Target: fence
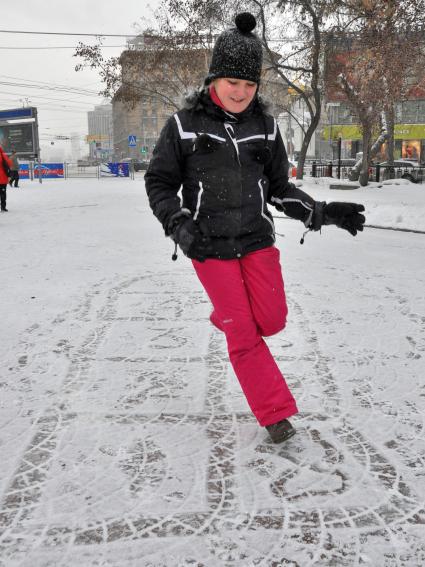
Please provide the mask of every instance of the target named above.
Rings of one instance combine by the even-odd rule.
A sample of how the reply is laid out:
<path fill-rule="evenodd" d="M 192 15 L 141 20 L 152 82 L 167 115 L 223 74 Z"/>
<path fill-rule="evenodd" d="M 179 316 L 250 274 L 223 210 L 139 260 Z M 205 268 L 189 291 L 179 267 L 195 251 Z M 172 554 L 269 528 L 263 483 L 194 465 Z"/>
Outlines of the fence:
<path fill-rule="evenodd" d="M 111 162 L 103 163 L 96 165 L 83 165 L 76 163 L 64 163 L 64 178 L 96 178 L 98 179 L 102 177 L 130 177 L 134 180 L 134 168 L 130 167 L 129 163 Z"/>
<path fill-rule="evenodd" d="M 390 179 L 406 179 L 415 183 L 425 183 L 425 167 L 418 167 L 394 166 L 396 167 L 375 165 L 369 167 L 369 181 L 374 181 L 378 182 Z M 323 164 L 322 163 L 313 162 L 305 166 L 305 174 L 314 177 L 332 177 L 340 179 L 350 179 L 350 174 L 353 166 L 339 166 L 334 163 Z"/>
<path fill-rule="evenodd" d="M 19 171 L 21 179 L 39 179 L 56 178 L 88 178 L 115 177 L 130 177 L 134 180 L 134 168 L 127 163 L 114 162 L 112 163 L 104 163 L 97 165 L 83 165 L 75 162 L 55 163 L 37 163 L 32 162 L 25 164 L 20 164 Z"/>
<path fill-rule="evenodd" d="M 70 178 L 100 178 L 100 168 L 98 165 L 92 166 L 78 165 L 78 163 L 64 163 L 64 175 L 65 179 Z"/>
<path fill-rule="evenodd" d="M 378 181 L 392 179 L 407 179 L 415 183 L 425 183 L 425 167 L 403 167 L 397 166 L 393 167 L 376 165 L 369 168 L 369 179 L 372 181 Z"/>

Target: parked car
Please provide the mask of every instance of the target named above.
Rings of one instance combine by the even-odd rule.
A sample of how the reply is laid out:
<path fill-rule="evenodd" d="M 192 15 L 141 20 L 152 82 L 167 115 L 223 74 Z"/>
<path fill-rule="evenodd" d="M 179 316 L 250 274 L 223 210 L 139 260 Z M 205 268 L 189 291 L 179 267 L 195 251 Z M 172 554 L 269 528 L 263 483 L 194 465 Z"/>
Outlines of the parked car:
<path fill-rule="evenodd" d="M 398 159 L 394 160 L 394 167 L 405 168 L 403 167 L 410 168 L 415 168 L 419 167 L 419 162 L 416 160 L 411 160 L 403 158 Z M 386 161 L 384 162 L 379 163 L 379 165 L 384 167 L 386 166 L 390 166 L 390 162 Z"/>
<path fill-rule="evenodd" d="M 391 165 L 387 160 L 378 164 L 381 168 L 383 179 L 389 179 L 395 177 L 409 180 L 416 183 L 421 182 L 425 177 L 425 168 L 420 166 L 419 162 L 415 160 L 411 160 L 403 158 L 395 160 Z"/>
<path fill-rule="evenodd" d="M 136 158 L 122 158 L 124 159 L 120 159 L 121 163 L 128 163 L 133 166 L 135 172 L 139 171 L 146 170 L 149 164 L 149 161 L 145 160 L 140 160 Z"/>

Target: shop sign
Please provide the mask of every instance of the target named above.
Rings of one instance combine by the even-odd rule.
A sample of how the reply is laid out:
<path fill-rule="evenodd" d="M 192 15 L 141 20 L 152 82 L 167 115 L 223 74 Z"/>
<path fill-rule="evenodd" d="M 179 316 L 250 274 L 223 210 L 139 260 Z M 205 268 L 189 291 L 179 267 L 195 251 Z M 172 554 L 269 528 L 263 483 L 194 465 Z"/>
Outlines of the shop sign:
<path fill-rule="evenodd" d="M 402 139 L 406 140 L 410 139 L 412 140 L 421 139 L 425 139 L 425 124 L 395 124 L 394 135 L 395 139 Z"/>
<path fill-rule="evenodd" d="M 338 125 L 337 124 L 330 126 L 326 126 L 323 130 L 323 139 L 336 141 L 340 137 L 345 140 L 362 140 L 362 135 L 361 130 L 359 125 Z M 398 140 L 412 140 L 425 139 L 425 124 L 396 124 L 394 128 L 394 138 Z"/>

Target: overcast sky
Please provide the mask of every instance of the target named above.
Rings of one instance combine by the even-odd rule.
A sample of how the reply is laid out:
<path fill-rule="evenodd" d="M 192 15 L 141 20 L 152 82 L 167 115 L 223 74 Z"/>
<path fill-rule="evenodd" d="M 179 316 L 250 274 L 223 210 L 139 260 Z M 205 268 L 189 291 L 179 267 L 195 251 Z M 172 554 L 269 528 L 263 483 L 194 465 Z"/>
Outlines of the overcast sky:
<path fill-rule="evenodd" d="M 82 137 L 87 134 L 87 111 L 103 101 L 96 94 L 102 87 L 96 71 L 85 70 L 77 73 L 74 68 L 78 61 L 73 55 L 75 47 L 80 40 L 86 43 L 96 42 L 96 38 L 71 36 L 37 35 L 4 33 L 4 30 L 23 31 L 116 34 L 132 35 L 135 31 L 134 23 L 142 23 L 141 18 L 151 18 L 152 10 L 159 4 L 159 0 L 124 0 L 120 3 L 115 0 L 71 0 L 45 0 L 38 2 L 31 0 L 19 0 L 15 2 L 9 2 L 3 11 L 0 26 L 0 55 L 1 59 L 0 76 L 0 109 L 18 108 L 27 103 L 38 108 L 41 145 L 43 149 L 55 135 L 67 135 L 77 131 Z M 43 82 L 45 87 L 59 85 L 87 89 L 94 92 L 92 96 L 30 87 L 30 84 Z M 104 48 L 104 56 L 118 55 L 125 48 L 125 37 L 106 38 L 104 44 L 117 47 Z"/>

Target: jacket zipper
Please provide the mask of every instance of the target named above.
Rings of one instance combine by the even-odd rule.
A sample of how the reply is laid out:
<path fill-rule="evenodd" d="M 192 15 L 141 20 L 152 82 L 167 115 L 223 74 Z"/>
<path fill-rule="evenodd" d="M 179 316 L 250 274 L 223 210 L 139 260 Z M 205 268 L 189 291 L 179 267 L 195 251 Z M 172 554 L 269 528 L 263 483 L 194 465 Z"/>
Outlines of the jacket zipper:
<path fill-rule="evenodd" d="M 237 162 L 239 166 L 239 181 L 240 185 L 239 189 L 240 193 L 240 205 L 242 206 L 243 195 L 242 178 L 242 165 L 240 159 L 239 149 L 235 135 L 233 127 L 230 123 L 225 122 L 224 125 L 226 131 L 235 149 L 236 157 Z M 242 208 L 241 207 L 239 216 L 239 222 L 240 228 L 242 225 Z M 241 254 L 241 249 L 237 255 L 239 257 Z"/>
<path fill-rule="evenodd" d="M 224 125 L 227 133 L 230 139 L 231 140 L 236 152 L 236 156 L 239 166 L 241 166 L 241 164 L 239 154 L 239 150 L 237 142 L 235 136 L 233 128 L 230 123 L 225 123 Z"/>

